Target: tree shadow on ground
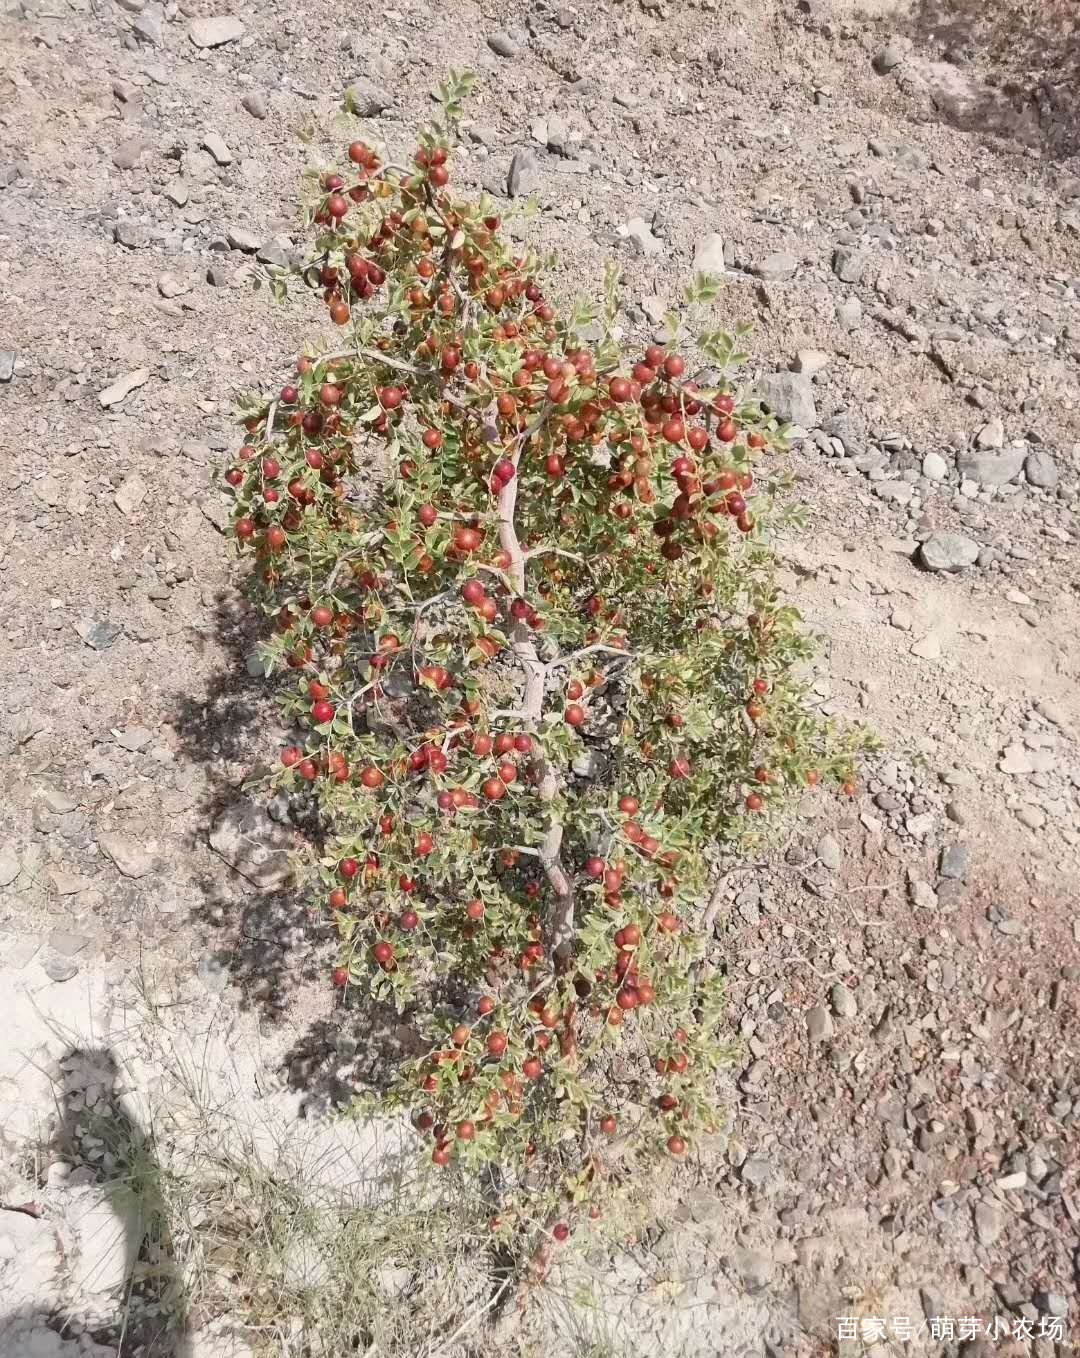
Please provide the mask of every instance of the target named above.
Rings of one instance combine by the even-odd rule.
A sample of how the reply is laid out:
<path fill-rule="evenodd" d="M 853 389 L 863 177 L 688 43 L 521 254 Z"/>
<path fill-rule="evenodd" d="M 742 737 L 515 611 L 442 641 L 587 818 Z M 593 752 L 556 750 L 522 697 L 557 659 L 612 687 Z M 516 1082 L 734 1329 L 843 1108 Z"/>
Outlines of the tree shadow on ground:
<path fill-rule="evenodd" d="M 1080 153 L 1080 7 L 1075 0 L 1002 0 L 988 5 L 984 0 L 916 0 L 907 31 L 920 49 L 965 69 L 970 64 L 979 81 L 968 98 L 934 100 L 945 119 L 969 130 L 1011 137 L 1043 148 L 1055 158 L 1066 159 Z"/>
<path fill-rule="evenodd" d="M 4 1212 L 16 1211 L 36 1224 L 32 1229 L 23 1222 L 24 1248 L 54 1247 L 68 1286 L 43 1304 L 6 1311 L 0 1298 L 0 1358 L 25 1358 L 31 1354 L 102 1358 L 190 1358 L 189 1307 L 171 1235 L 160 1167 L 152 1140 L 124 1106 L 125 1080 L 109 1047 L 72 1046 L 60 1059 L 55 1130 L 40 1158 L 43 1165 L 72 1167 L 62 1184 L 41 1203 L 4 1204 Z M 81 1313 L 76 1299 L 95 1295 L 92 1313 Z M 51 1202 L 62 1202 L 62 1222 L 50 1219 Z"/>
<path fill-rule="evenodd" d="M 202 978 L 211 990 L 233 985 L 241 1009 L 255 1011 L 263 1023 L 297 1022 L 297 995 L 328 988 L 337 935 L 326 913 L 312 908 L 308 895 L 299 887 L 259 890 L 222 862 L 219 869 L 199 875 L 195 883 L 196 899 L 189 915 L 207 951 L 198 965 Z M 253 757 L 286 741 L 267 738 L 282 731 L 273 682 L 248 668 L 258 642 L 265 637 L 258 616 L 236 590 L 225 590 L 216 600 L 212 638 L 216 661 L 213 678 L 200 695 L 181 693 L 172 699 L 173 724 L 180 737 L 183 757 L 203 769 L 205 790 L 198 808 L 198 834 L 203 837 L 228 809 L 246 798 L 259 807 L 267 806 L 265 796 L 244 793 L 244 781 L 266 771 L 252 766 Z M 419 1053 L 407 1022 L 391 1007 L 354 996 L 336 998 L 333 1018 L 311 1018 L 283 1057 L 281 1072 L 290 1088 L 304 1095 L 304 1110 L 317 1114 L 351 1099 L 356 1081 L 372 1088 L 386 1083 L 399 1061 Z M 269 807 L 284 835 L 290 831 L 296 849 L 318 842 L 321 830 L 313 799 L 277 797 Z"/>

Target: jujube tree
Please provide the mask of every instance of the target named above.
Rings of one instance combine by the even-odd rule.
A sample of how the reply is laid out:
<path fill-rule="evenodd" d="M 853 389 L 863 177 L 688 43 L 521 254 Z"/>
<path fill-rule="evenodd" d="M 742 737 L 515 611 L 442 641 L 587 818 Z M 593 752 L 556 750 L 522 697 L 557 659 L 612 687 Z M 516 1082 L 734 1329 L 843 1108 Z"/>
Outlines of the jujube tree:
<path fill-rule="evenodd" d="M 508 1230 L 538 1222 L 557 1241 L 650 1151 L 680 1158 L 713 1123 L 721 996 L 697 928 L 708 893 L 710 847 L 754 842 L 786 794 L 827 779 L 849 787 L 859 734 L 841 738 L 814 714 L 792 669 L 811 653 L 796 612 L 779 600 L 767 528 L 778 517 L 785 433 L 740 384 L 740 336 L 707 331 L 690 346 L 673 316 L 671 342 L 626 357 L 613 338 L 617 280 L 609 278 L 603 307 L 560 310 L 546 295 L 535 257 L 506 240 L 495 205 L 454 196 L 448 152 L 468 76 L 444 86 L 444 119 L 421 134 L 411 167 L 388 164 L 369 142 L 353 141 L 339 169 L 320 172 L 307 195 L 314 251 L 296 276 L 320 291 L 342 342 L 306 352 L 276 397 L 251 396 L 241 408 L 247 439 L 224 474 L 235 500 L 235 540 L 252 560 L 251 593 L 274 627 L 263 649 L 268 670 L 284 675 L 282 711 L 305 734 L 282 750 L 275 782 L 316 796 L 323 835 L 312 857 L 315 906 L 332 914 L 341 943 L 332 984 L 397 1004 L 417 1027 L 425 1054 L 400 1068 L 384 1100 L 409 1111 L 435 1165 L 499 1166 L 494 1224 Z M 699 276 L 687 291 L 688 306 L 711 300 L 717 285 Z"/>

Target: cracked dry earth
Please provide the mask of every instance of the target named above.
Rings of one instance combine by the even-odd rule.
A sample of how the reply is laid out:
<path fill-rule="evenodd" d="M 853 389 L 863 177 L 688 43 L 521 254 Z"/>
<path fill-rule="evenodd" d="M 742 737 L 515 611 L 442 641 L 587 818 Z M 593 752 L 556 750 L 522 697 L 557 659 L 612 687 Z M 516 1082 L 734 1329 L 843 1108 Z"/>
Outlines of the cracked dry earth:
<path fill-rule="evenodd" d="M 447 68 L 480 72 L 454 165 L 464 184 L 538 199 L 520 234 L 560 250 L 559 286 L 598 294 L 606 261 L 622 265 L 626 333 L 645 341 L 695 267 L 725 268 L 716 323 L 752 322 L 755 371 L 769 405 L 804 431 L 791 457 L 810 526 L 783 547 L 786 587 L 824 641 L 811 683 L 823 709 L 871 722 L 885 743 L 854 802 L 808 799 L 769 861 L 733 867 L 721 891 L 712 954 L 729 977 L 732 1035 L 742 1042 L 726 1093 L 732 1122 L 721 1149 L 662 1185 L 654 1226 L 632 1248 L 590 1255 L 563 1280 L 566 1304 L 531 1314 L 514 1342 L 526 1354 L 557 1342 L 573 1352 L 788 1355 L 901 1351 L 905 1316 L 918 1352 L 1069 1354 L 1080 1326 L 1080 697 L 1080 173 L 1066 108 L 1006 95 L 972 42 L 948 50 L 907 6 L 815 0 L 583 5 L 266 3 L 234 17 L 200 0 L 3 0 L 0 33 L 0 668 L 0 992 L 12 1017 L 0 1043 L 0 1199 L 41 1203 L 43 1215 L 0 1212 L 0 1354 L 245 1354 L 257 1339 L 209 1316 L 176 1348 L 163 1321 L 117 1336 L 140 1241 L 106 1187 L 110 1156 L 84 1141 L 32 1161 L 28 1146 L 54 1146 L 57 1080 L 89 1111 L 114 1077 L 71 1056 L 119 1031 L 110 1016 L 135 982 L 174 988 L 177 1026 L 251 1037 L 260 1058 L 231 1076 L 252 1100 L 282 1071 L 297 1108 L 318 1111 L 364 1073 L 343 1055 L 325 983 L 324 943 L 298 904 L 233 872 L 209 836 L 253 762 L 277 748 L 276 727 L 247 663 L 252 647 L 222 537 L 226 511 L 209 473 L 234 439 L 228 409 L 238 390 L 272 379 L 321 320 L 278 312 L 248 285 L 255 263 L 289 256 L 299 171 L 343 139 L 329 118 L 343 86 L 358 85 L 370 135 L 405 153 Z M 152 1086 L 164 1059 L 151 1042 L 138 1079 Z"/>

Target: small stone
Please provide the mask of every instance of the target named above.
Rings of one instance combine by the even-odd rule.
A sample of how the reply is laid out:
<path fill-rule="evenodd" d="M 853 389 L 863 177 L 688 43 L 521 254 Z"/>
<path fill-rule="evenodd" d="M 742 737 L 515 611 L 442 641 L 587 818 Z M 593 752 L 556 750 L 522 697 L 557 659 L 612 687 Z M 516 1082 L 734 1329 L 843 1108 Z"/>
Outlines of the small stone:
<path fill-rule="evenodd" d="M 909 882 L 909 890 L 912 902 L 917 908 L 933 910 L 937 909 L 939 905 L 938 897 L 931 884 L 922 879 L 912 878 Z"/>
<path fill-rule="evenodd" d="M 128 475 L 121 484 L 114 496 L 114 502 L 119 510 L 126 516 L 130 516 L 142 503 L 148 493 L 149 488 L 139 473 L 133 472 Z"/>
<path fill-rule="evenodd" d="M 63 957 L 73 957 L 86 949 L 92 941 L 90 937 L 72 932 L 54 931 L 47 936 L 47 944 Z"/>
<path fill-rule="evenodd" d="M 84 619 L 75 624 L 76 630 L 87 645 L 96 650 L 106 650 L 123 634 L 123 626 L 105 621 L 97 621 L 89 619 Z"/>
<path fill-rule="evenodd" d="M 1046 1315 L 1063 1318 L 1068 1314 L 1068 1302 L 1065 1295 L 1050 1291 L 1040 1291 L 1035 1294 L 1034 1303 L 1038 1311 Z"/>
<path fill-rule="evenodd" d="M 153 741 L 153 733 L 145 727 L 135 726 L 116 732 L 114 737 L 118 745 L 129 752 L 134 753 L 143 749 Z"/>
<path fill-rule="evenodd" d="M 213 48 L 239 40 L 245 34 L 245 26 L 239 19 L 231 16 L 192 19 L 188 31 L 191 42 L 200 49 Z"/>
<path fill-rule="evenodd" d="M 48 871 L 49 878 L 57 894 L 61 896 L 74 895 L 88 888 L 93 884 L 91 879 L 77 873 L 70 872 L 58 866 L 51 866 Z"/>
<path fill-rule="evenodd" d="M 995 1187 L 1003 1192 L 1017 1191 L 1026 1187 L 1028 1180 L 1027 1172 L 1023 1170 L 1003 1176 L 995 1181 Z"/>
<path fill-rule="evenodd" d="M 1003 423 L 1000 418 L 995 417 L 980 429 L 976 436 L 976 445 L 979 449 L 988 450 L 994 450 L 1001 449 L 1004 445 L 1005 433 Z"/>
<path fill-rule="evenodd" d="M 263 244 L 263 236 L 243 226 L 235 226 L 227 229 L 226 238 L 231 248 L 245 253 L 254 254 L 260 250 Z"/>
<path fill-rule="evenodd" d="M 42 967 L 49 979 L 56 983 L 62 983 L 71 979 L 77 974 L 79 969 L 78 964 L 69 957 L 65 957 L 55 952 L 49 951 L 40 959 Z"/>
<path fill-rule="evenodd" d="M 135 36 L 154 47 L 161 47 L 164 41 L 163 16 L 159 8 L 155 7 L 138 16 L 133 23 L 132 30 Z"/>
<path fill-rule="evenodd" d="M 1019 476 L 1025 464 L 1027 454 L 1025 445 L 1021 444 L 1000 450 L 992 449 L 967 450 L 958 455 L 957 466 L 962 476 L 984 487 L 993 487 L 1005 485 Z"/>
<path fill-rule="evenodd" d="M 165 197 L 177 207 L 183 207 L 189 202 L 190 192 L 186 184 L 181 180 L 175 180 L 167 186 L 164 191 Z"/>
<path fill-rule="evenodd" d="M 724 245 L 723 238 L 719 233 L 713 232 L 702 238 L 696 245 L 693 260 L 693 269 L 695 274 L 700 273 L 719 277 L 725 273 Z"/>
<path fill-rule="evenodd" d="M 831 1014 L 825 1006 L 818 1005 L 813 1007 L 807 1012 L 806 1019 L 808 1037 L 811 1043 L 818 1043 L 830 1040 L 833 1036 L 834 1028 Z"/>
<path fill-rule="evenodd" d="M 976 1234 L 980 1243 L 987 1246 L 993 1245 L 1000 1237 L 1005 1225 L 1005 1218 L 1002 1210 L 994 1205 L 979 1200 L 974 1206 L 974 1219 Z"/>
<path fill-rule="evenodd" d="M 754 272 L 761 278 L 767 281 L 783 281 L 791 278 L 797 270 L 799 262 L 795 256 L 784 252 L 778 252 L 768 256 L 755 265 Z"/>
<path fill-rule="evenodd" d="M 507 189 L 510 197 L 528 196 L 535 191 L 539 173 L 539 166 L 535 153 L 528 147 L 516 151 L 511 161 L 507 176 Z"/>
<path fill-rule="evenodd" d="M 939 453 L 931 451 L 923 458 L 922 471 L 926 478 L 935 482 L 941 482 L 947 479 L 949 469 L 946 460 Z"/>
<path fill-rule="evenodd" d="M 115 225 L 113 233 L 116 242 L 126 248 L 134 250 L 145 248 L 149 243 L 149 234 L 147 228 L 140 223 L 124 218 Z"/>
<path fill-rule="evenodd" d="M 132 136 L 121 143 L 114 152 L 112 157 L 113 165 L 122 170 L 131 170 L 137 166 L 143 155 L 148 148 L 148 144 L 145 138 L 141 136 Z"/>
<path fill-rule="evenodd" d="M 14 375 L 14 371 L 17 355 L 16 351 L 0 351 L 0 383 L 8 383 L 12 381 Z"/>
<path fill-rule="evenodd" d="M 242 106 L 250 115 L 258 120 L 264 120 L 268 114 L 268 108 L 265 96 L 260 91 L 249 91 L 243 95 L 240 102 Z"/>
<path fill-rule="evenodd" d="M 817 414 L 811 379 L 806 373 L 781 372 L 764 376 L 757 382 L 757 392 L 765 406 L 783 422 L 795 424 L 807 429 L 817 424 Z"/>
<path fill-rule="evenodd" d="M 361 77 L 350 84 L 346 92 L 346 98 L 353 111 L 361 118 L 375 118 L 393 106 L 393 96 L 386 88 L 371 79 Z"/>
<path fill-rule="evenodd" d="M 861 324 L 863 317 L 863 307 L 858 297 L 852 296 L 837 304 L 836 309 L 836 314 L 839 324 L 849 331 L 856 329 Z"/>
<path fill-rule="evenodd" d="M 155 868 L 156 857 L 134 840 L 115 833 L 97 835 L 98 846 L 124 876 L 137 879 L 147 875 Z"/>
<path fill-rule="evenodd" d="M 762 1187 L 771 1176 L 772 1169 L 768 1160 L 759 1156 L 750 1156 L 743 1163 L 740 1169 L 740 1178 L 742 1182 L 752 1187 Z"/>
<path fill-rule="evenodd" d="M 1024 826 L 1034 831 L 1042 829 L 1046 822 L 1046 815 L 1040 808 L 1029 804 L 1024 804 L 1015 811 L 1016 817 Z"/>
<path fill-rule="evenodd" d="M 956 572 L 974 564 L 979 554 L 979 545 L 971 539 L 963 535 L 949 532 L 939 532 L 931 535 L 920 547 L 920 557 L 924 566 L 931 571 L 940 572 Z"/>
<path fill-rule="evenodd" d="M 161 296 L 170 299 L 183 295 L 191 290 L 191 282 L 180 279 L 168 272 L 164 272 L 158 277 L 157 284 L 158 290 Z"/>
<path fill-rule="evenodd" d="M 497 55 L 506 59 L 513 59 L 520 55 L 520 48 L 511 35 L 504 30 L 499 30 L 487 36 L 486 41 L 489 48 Z"/>
<path fill-rule="evenodd" d="M 640 306 L 647 319 L 653 324 L 659 326 L 664 320 L 667 313 L 667 308 L 662 298 L 655 295 L 650 295 L 640 299 Z"/>
<path fill-rule="evenodd" d="M 838 1018 L 851 1019 L 857 1015 L 858 1007 L 855 995 L 844 985 L 839 982 L 833 985 L 830 996 L 833 1009 Z"/>
<path fill-rule="evenodd" d="M 261 263 L 271 266 L 283 268 L 289 268 L 292 262 L 292 257 L 288 248 L 278 241 L 270 241 L 263 245 L 256 253 L 256 259 Z"/>
<path fill-rule="evenodd" d="M 945 848 L 942 852 L 940 863 L 940 872 L 943 877 L 961 881 L 966 880 L 970 869 L 970 852 L 967 846 L 962 844 L 954 844 Z"/>
<path fill-rule="evenodd" d="M 625 233 L 628 239 L 632 241 L 640 255 L 648 257 L 660 254 L 663 249 L 663 242 L 653 234 L 652 230 L 642 217 L 636 216 L 626 224 Z"/>
<path fill-rule="evenodd" d="M 131 392 L 142 386 L 150 379 L 150 368 L 139 368 L 118 378 L 111 384 L 100 392 L 98 396 L 99 403 L 104 409 L 121 404 Z"/>
<path fill-rule="evenodd" d="M 890 72 L 904 61 L 904 50 L 898 43 L 889 43 L 877 52 L 873 60 L 873 64 L 876 71 L 881 74 L 886 74 Z"/>
<path fill-rule="evenodd" d="M 1059 479 L 1058 469 L 1052 456 L 1043 450 L 1037 449 L 1030 452 L 1024 462 L 1024 471 L 1026 478 L 1031 485 L 1045 489 L 1051 489 L 1057 486 Z"/>
<path fill-rule="evenodd" d="M 890 615 L 890 625 L 895 628 L 902 631 L 910 631 L 913 625 L 913 617 L 908 611 L 901 608 L 894 608 Z"/>
<path fill-rule="evenodd" d="M 832 263 L 833 272 L 842 282 L 853 284 L 858 283 L 862 278 L 865 267 L 865 257 L 861 252 L 850 247 L 838 247 L 834 252 Z"/>
<path fill-rule="evenodd" d="M 999 770 L 1014 776 L 1019 776 L 1032 773 L 1035 767 L 1031 754 L 1026 747 L 1018 742 L 1014 742 L 1005 748 L 998 762 Z"/>
<path fill-rule="evenodd" d="M 208 151 L 219 166 L 226 166 L 232 163 L 233 158 L 232 154 L 223 138 L 217 132 L 208 132 L 204 137 L 201 144 L 204 149 Z"/>
<path fill-rule="evenodd" d="M 813 349 L 799 349 L 792 363 L 792 371 L 812 375 L 822 371 L 830 361 L 830 355 L 824 351 Z"/>
<path fill-rule="evenodd" d="M 842 859 L 842 849 L 840 843 L 831 835 L 824 835 L 818 841 L 816 848 L 817 855 L 822 864 L 830 871 L 837 871 L 840 867 Z"/>

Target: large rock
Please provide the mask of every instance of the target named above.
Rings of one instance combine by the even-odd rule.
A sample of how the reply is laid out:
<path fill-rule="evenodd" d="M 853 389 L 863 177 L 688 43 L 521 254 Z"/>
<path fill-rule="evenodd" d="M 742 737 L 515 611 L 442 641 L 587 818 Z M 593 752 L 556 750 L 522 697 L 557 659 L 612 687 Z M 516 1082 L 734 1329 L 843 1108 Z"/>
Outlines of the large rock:
<path fill-rule="evenodd" d="M 1016 444 L 1004 449 L 969 449 L 959 455 L 957 463 L 961 476 L 975 481 L 984 486 L 992 487 L 1006 484 L 1017 478 L 1024 466 L 1028 451 L 1024 444 Z"/>
<path fill-rule="evenodd" d="M 980 550 L 979 543 L 961 534 L 946 532 L 940 532 L 934 534 L 921 544 L 920 555 L 923 565 L 928 569 L 935 572 L 956 572 L 974 564 L 978 557 Z"/>
<path fill-rule="evenodd" d="M 762 377 L 757 384 L 757 392 L 765 406 L 782 421 L 810 428 L 817 424 L 817 415 L 810 375 L 803 373 L 781 372 Z"/>
<path fill-rule="evenodd" d="M 288 856 L 295 844 L 290 832 L 272 819 L 264 808 L 243 798 L 225 809 L 210 831 L 209 844 L 231 867 L 255 885 L 266 890 L 274 889 L 286 883 L 292 874 Z"/>

